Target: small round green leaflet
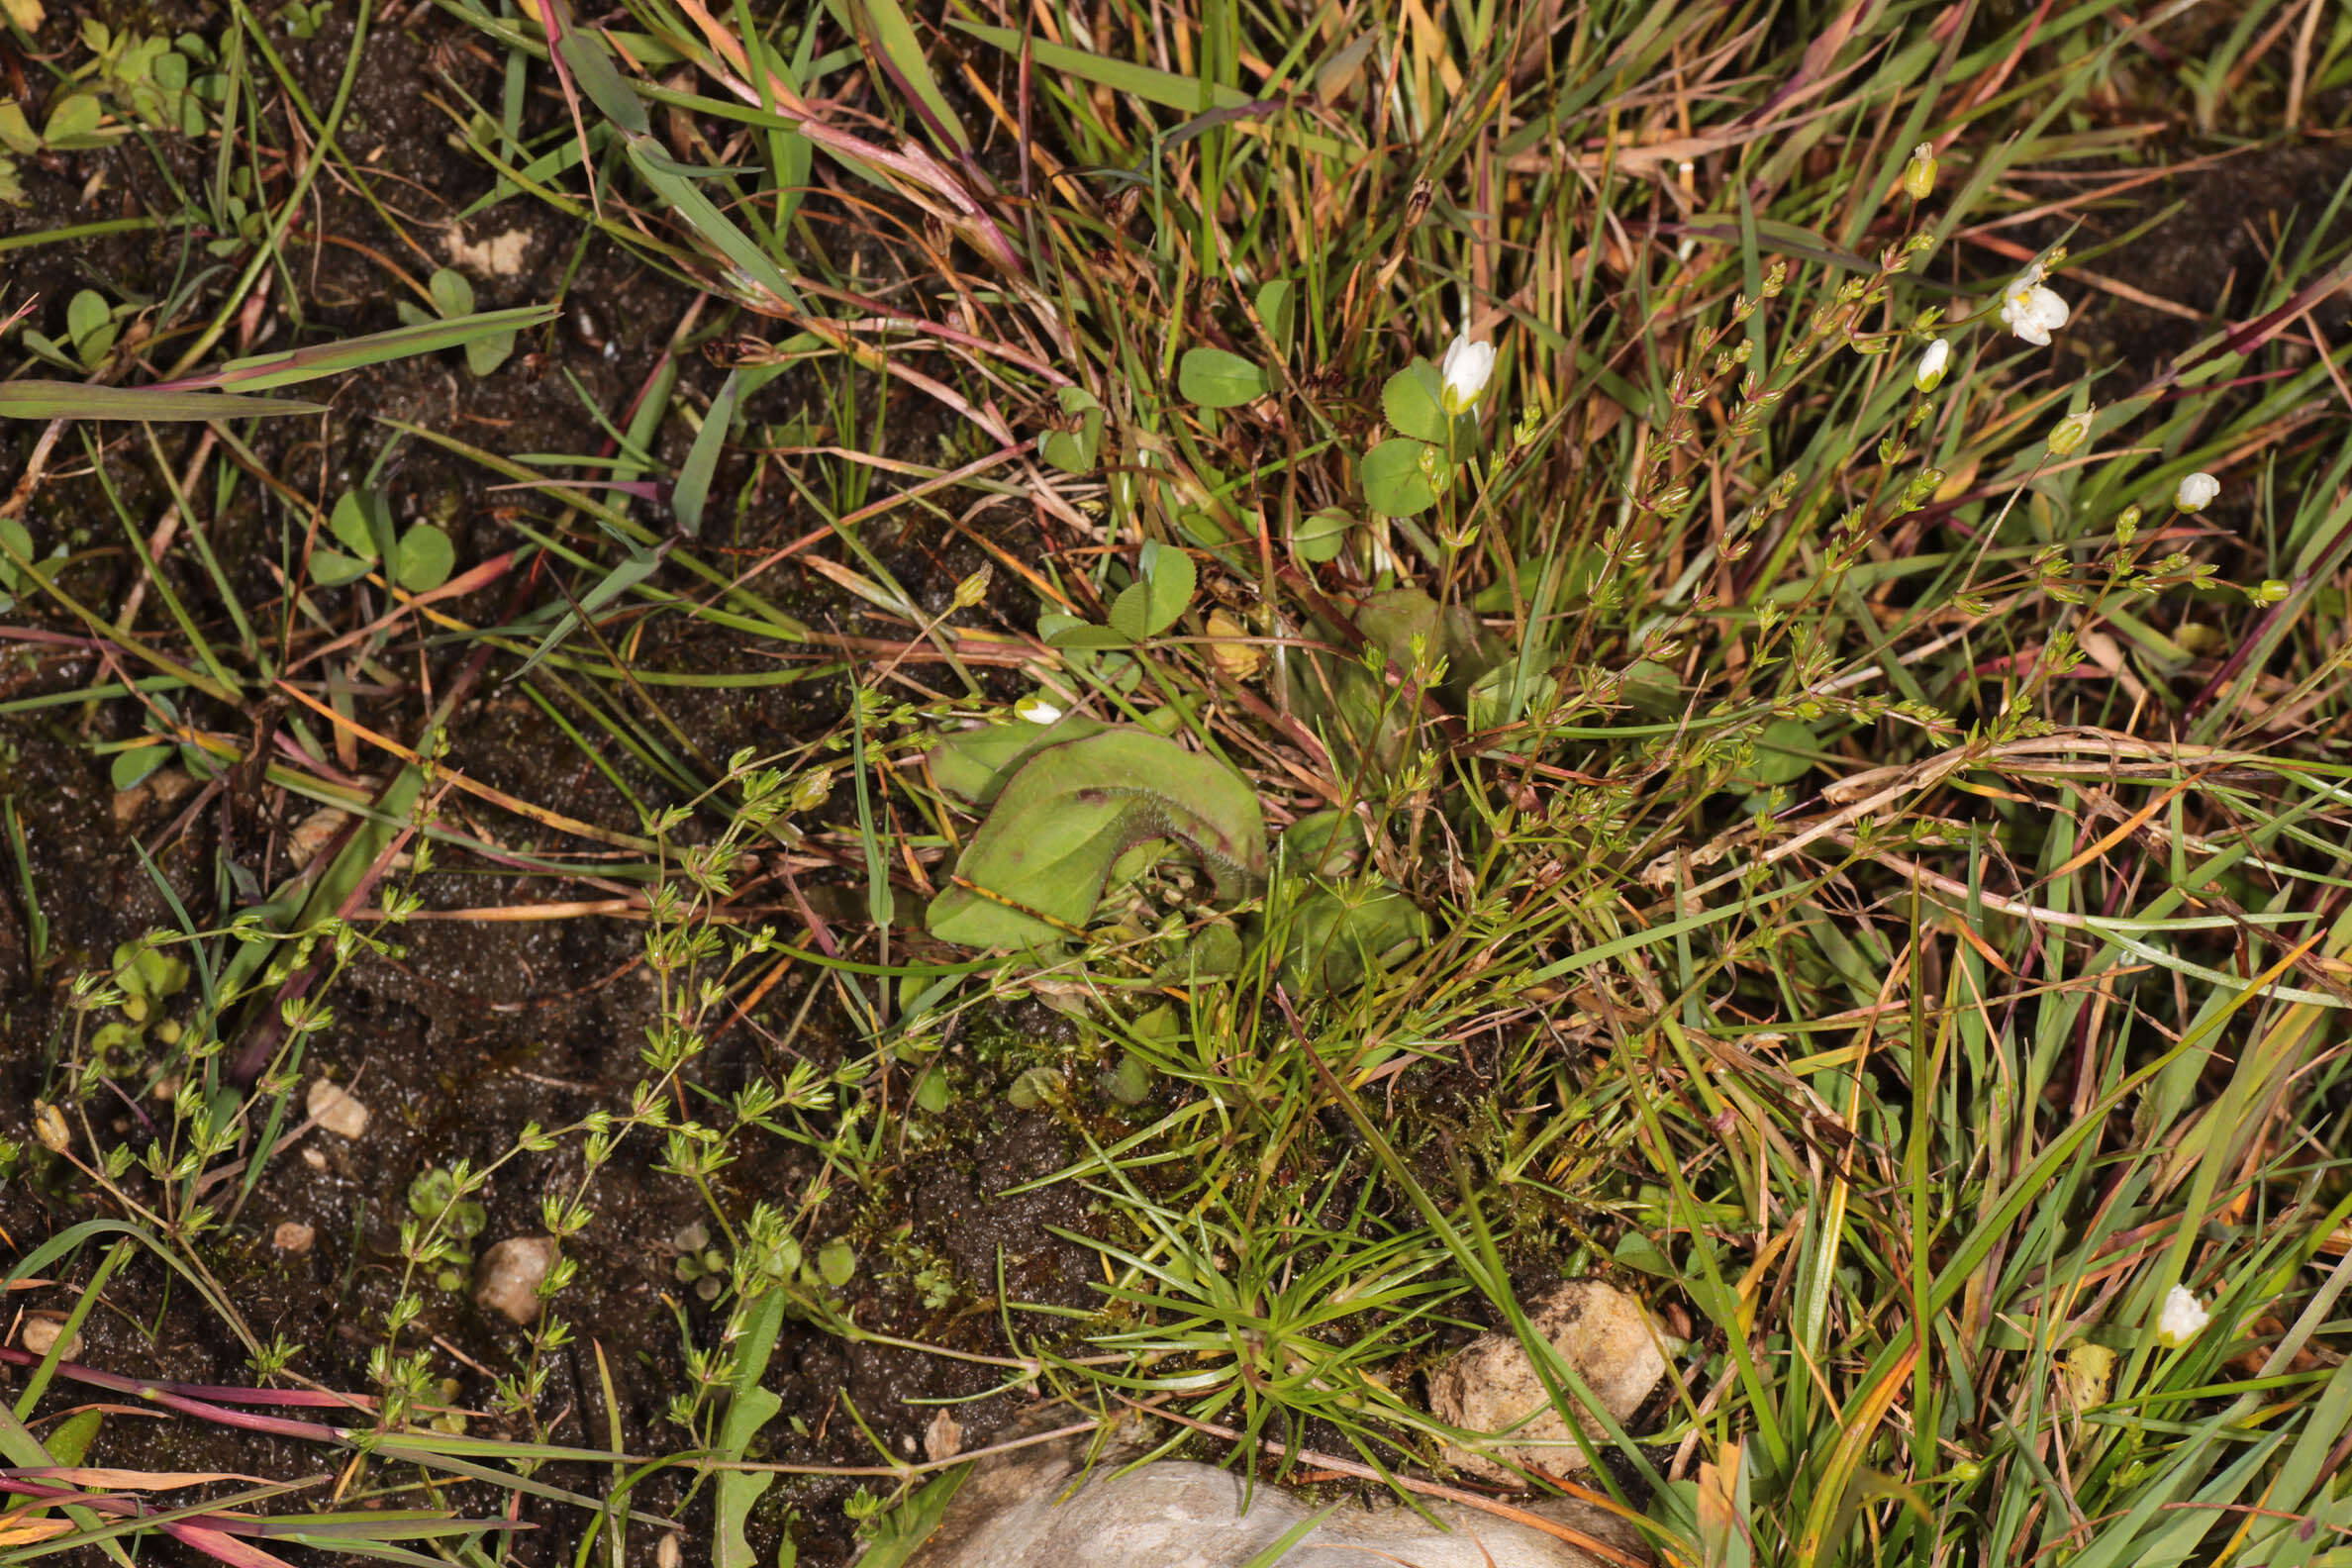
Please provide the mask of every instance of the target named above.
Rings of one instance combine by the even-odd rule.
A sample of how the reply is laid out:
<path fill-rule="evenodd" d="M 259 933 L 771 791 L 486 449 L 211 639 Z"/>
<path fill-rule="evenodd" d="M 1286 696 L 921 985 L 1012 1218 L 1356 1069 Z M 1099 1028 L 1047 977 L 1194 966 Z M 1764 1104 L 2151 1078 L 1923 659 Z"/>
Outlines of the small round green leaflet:
<path fill-rule="evenodd" d="M 1196 585 L 1196 568 L 1186 552 L 1151 541 L 1143 544 L 1139 559 L 1139 580 L 1126 588 L 1113 604 L 1109 617 L 1111 628 L 1134 642 L 1162 634 L 1173 626 L 1189 603 Z"/>
<path fill-rule="evenodd" d="M 1209 408 L 1230 408 L 1248 403 L 1270 391 L 1270 379 L 1262 368 L 1242 356 L 1224 349 L 1202 347 L 1185 351 L 1178 364 L 1178 389 L 1188 401 Z"/>
<path fill-rule="evenodd" d="M 1344 546 L 1348 531 L 1353 527 L 1354 520 L 1342 509 L 1330 507 L 1319 510 L 1299 522 L 1291 531 L 1292 547 L 1302 560 L 1319 564 L 1334 559 Z"/>
<path fill-rule="evenodd" d="M 415 593 L 429 592 L 445 584 L 453 572 L 454 547 L 446 534 L 436 525 L 421 523 L 411 528 L 400 539 L 396 552 L 395 575 L 401 586 Z"/>
<path fill-rule="evenodd" d="M 1438 492 L 1422 466 L 1423 454 L 1435 450 L 1430 443 L 1404 436 L 1383 441 L 1366 453 L 1360 468 L 1367 504 L 1381 515 L 1402 518 L 1416 515 L 1433 506 Z"/>
<path fill-rule="evenodd" d="M 1424 358 L 1418 358 L 1388 378 L 1382 392 L 1383 411 L 1391 427 L 1402 435 L 1438 445 L 1447 443 L 1451 423 L 1441 403 L 1442 381 L 1437 368 Z"/>
<path fill-rule="evenodd" d="M 1105 423 L 1105 412 L 1098 398 L 1081 386 L 1064 386 L 1057 391 L 1057 403 L 1065 421 L 1075 421 L 1075 429 L 1053 430 L 1041 439 L 1039 450 L 1044 460 L 1063 471 L 1078 475 L 1090 474 L 1095 468 Z"/>
<path fill-rule="evenodd" d="M 1813 767 L 1813 754 L 1820 749 L 1820 743 L 1807 726 L 1795 720 L 1779 720 L 1766 727 L 1758 736 L 1755 755 L 1745 772 L 1748 779 L 1761 785 L 1774 785 L 1794 782 Z"/>

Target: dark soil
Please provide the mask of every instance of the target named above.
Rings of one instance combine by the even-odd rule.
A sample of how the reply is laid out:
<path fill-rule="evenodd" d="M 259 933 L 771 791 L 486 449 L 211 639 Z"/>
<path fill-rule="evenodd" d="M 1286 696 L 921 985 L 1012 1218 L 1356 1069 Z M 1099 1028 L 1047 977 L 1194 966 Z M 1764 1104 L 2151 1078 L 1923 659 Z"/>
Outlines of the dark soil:
<path fill-rule="evenodd" d="M 396 1243 L 409 1182 L 427 1167 L 499 1158 L 522 1129 L 626 1107 L 658 1007 L 639 923 L 602 917 L 501 922 L 463 913 L 565 896 L 559 882 L 495 858 L 442 855 L 412 885 L 426 908 L 388 955 L 360 955 L 329 993 L 335 1023 L 307 1044 L 299 1074 L 346 1083 L 374 1116 L 357 1142 L 316 1130 L 270 1157 L 248 1199 L 232 1179 L 208 1196 L 229 1220 L 193 1248 L 255 1335 L 301 1344 L 292 1375 L 362 1395 L 400 1274 Z M 79 1026 L 65 987 L 147 931 L 220 927 L 294 869 L 288 841 L 316 805 L 242 774 L 193 786 L 175 769 L 119 793 L 91 744 L 138 735 L 150 720 L 128 700 L 72 701 L 112 677 L 81 641 L 0 643 L 0 700 L 67 699 L 0 715 L 0 787 L 21 822 L 26 854 L 0 898 L 0 1120 L 27 1157 L 0 1190 L 0 1256 L 21 1257 L 72 1225 L 117 1211 L 33 1141 L 32 1113 Z M 479 309 L 562 299 L 564 315 L 485 378 L 450 351 L 317 385 L 331 417 L 262 425 L 256 455 L 291 491 L 326 505 L 399 442 L 384 472 L 396 516 L 441 521 L 464 567 L 525 542 L 516 522 L 544 523 L 485 469 L 379 422 L 406 421 L 503 454 L 609 450 L 594 409 L 619 424 L 697 302 L 693 291 L 516 198 L 461 226 L 471 242 L 522 233 L 520 271 L 474 279 Z M 1068 1163 L 1075 1149 L 1050 1116 L 1003 1112 L 999 1067 L 958 1059 L 962 1098 L 917 1140 L 897 1127 L 859 1190 L 835 1184 L 806 1233 L 850 1238 L 861 1264 L 836 1306 L 866 1330 L 1002 1356 L 998 1280 L 1022 1302 L 1082 1306 L 1093 1254 L 1045 1232 L 1088 1224 L 1073 1193 L 997 1194 Z M 452 88 L 495 103 L 502 69 L 469 31 L 421 6 L 370 35 L 344 140 L 399 221 L 397 230 L 331 172 L 304 209 L 253 334 L 232 329 L 224 352 L 263 351 L 400 326 L 390 264 L 425 277 L 458 212 L 491 187 L 490 172 L 449 141 Z M 691 1444 L 663 1412 L 690 1383 L 687 1342 L 711 1348 L 725 1320 L 676 1278 L 674 1234 L 707 1212 L 693 1183 L 655 1169 L 659 1146 L 638 1133 L 589 1189 L 595 1219 L 573 1250 L 581 1272 L 555 1310 L 577 1329 L 535 1412 L 544 1441 L 656 1455 Z M 112 217 L 162 217 L 154 229 L 13 251 L 7 300 L 39 297 L 29 326 L 61 340 L 69 297 L 88 286 L 123 300 L 189 296 L 148 376 L 215 311 L 245 252 L 215 261 L 174 191 L 209 180 L 214 144 L 159 140 L 25 160 L 26 206 L 0 210 L 0 240 Z M 859 1421 L 897 1455 L 918 1455 L 941 1400 L 976 1447 L 1027 1402 L 997 1367 L 838 1338 L 788 1324 L 767 1381 L 785 1403 L 751 1457 L 812 1466 L 876 1463 Z M 641 831 L 636 808 L 537 702 L 503 681 L 496 659 L 452 724 L 446 766 L 546 809 L 626 833 Z M 114 1273 L 86 1328 L 85 1364 L 184 1383 L 249 1384 L 253 1377 L 232 1328 L 144 1247 Z M 838 671 L 788 684 L 643 687 L 692 772 L 709 779 L 738 747 L 778 753 L 840 726 L 851 687 Z M 287 1479 L 337 1472 L 348 1455 L 315 1444 L 138 1410 L 109 1417 L 90 1460 L 127 1469 L 226 1471 Z M 68 431 L 23 518 L 41 553 L 68 551 L 70 591 L 111 614 L 139 575 L 79 431 Z M 713 1043 L 688 1077 L 718 1097 L 801 1058 L 829 1068 L 859 1048 L 833 999 L 797 970 Z M 435 1291 L 405 1345 L 427 1348 L 477 1435 L 531 1437 L 526 1422 L 486 1415 L 494 1377 L 516 1371 L 525 1336 L 457 1292 Z M 250 483 L 204 525 L 243 604 L 273 636 L 290 619 L 295 652 L 321 635 L 287 610 L 278 551 L 289 513 Z M 353 693 L 354 716 L 380 733 L 413 742 L 474 644 L 408 635 L 380 654 L 395 679 Z M 935 613 L 983 553 L 912 508 L 877 522 L 864 539 L 911 593 Z M 842 1562 L 854 1543 L 840 1505 L 856 1482 L 814 1476 L 779 1483 L 753 1516 L 752 1545 L 772 1562 L 790 1510 L 803 1563 Z M 620 628 L 638 666 L 772 677 L 777 651 L 675 617 Z M 739 510 L 717 507 L 698 548 L 737 570 L 813 526 L 771 466 Z M 763 1201 L 795 1214 L 823 1168 L 817 1154 L 765 1137 L 715 1179 L 714 1197 L 735 1219 Z M 486 1195 L 487 1240 L 540 1230 L 540 1201 L 579 1180 L 578 1141 L 505 1166 Z M 858 636 L 907 632 L 790 562 L 755 585 L 809 624 Z M 637 1488 L 631 1561 L 650 1561 L 658 1514 L 683 1521 L 687 1562 L 707 1560 L 710 1508 L 673 1468 Z M 107 427 L 98 464 L 143 538 L 170 505 L 137 428 Z M 516 622 L 594 583 L 539 569 L 440 607 L 472 627 Z M 101 1141 L 139 1145 L 167 1109 L 136 1062 L 84 1107 Z M 571 1562 L 588 1514 L 524 1497 L 511 1562 Z M 313 104 L 330 102 L 351 39 L 340 6 L 317 39 L 278 42 Z M 514 852 L 580 857 L 535 823 L 452 797 L 463 831 Z M 214 584 L 183 546 L 162 567 L 208 637 L 231 633 Z M 751 419 L 843 440 L 790 376 L 761 393 Z M 64 1310 L 104 1255 L 94 1244 L 42 1271 L 59 1282 L 10 1302 Z M 680 800 L 679 784 L 614 745 L 603 759 L 649 807 Z M 118 25 L 217 30 L 212 7 L 116 6 Z M 39 426 L 18 425 L 0 448 L 0 495 L 24 473 Z M 502 1511 L 504 1491 L 459 1484 L 438 1501 L 476 1518 Z M 913 455 L 933 457 L 934 428 L 909 411 L 888 425 Z M 350 592 L 319 595 L 343 632 L 382 612 Z M 254 734 L 254 716 L 196 703 L 191 720 L 221 733 Z M 554 1464 L 541 1479 L 601 1494 L 610 1471 Z M 68 1384 L 46 1399 L 37 1430 L 99 1396 Z M 707 401 L 724 371 L 682 354 L 685 395 Z M 175 472 L 196 450 L 191 428 L 158 428 Z M 45 39 L 66 52 L 76 7 L 52 5 Z M 705 303 L 702 336 L 758 329 Z M 736 497 L 750 470 L 739 458 L 723 468 L 714 497 Z M 312 1228 L 305 1252 L 273 1244 L 282 1223 Z M 814 873 L 795 890 L 821 910 L 833 891 Z M 661 455 L 684 453 L 674 419 Z M 165 625 L 150 593 L 142 625 Z"/>

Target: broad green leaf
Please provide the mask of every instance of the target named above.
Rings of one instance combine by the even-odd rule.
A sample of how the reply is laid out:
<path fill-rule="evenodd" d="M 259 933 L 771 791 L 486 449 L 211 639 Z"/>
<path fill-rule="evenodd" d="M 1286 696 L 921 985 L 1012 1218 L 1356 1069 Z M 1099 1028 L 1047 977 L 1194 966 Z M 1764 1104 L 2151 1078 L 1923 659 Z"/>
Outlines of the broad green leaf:
<path fill-rule="evenodd" d="M 1182 841 L 1195 851 L 1225 899 L 1238 899 L 1264 878 L 1268 852 L 1262 811 L 1252 789 L 1226 765 L 1146 731 L 1121 728 L 1043 748 L 1016 770 L 958 860 L 956 877 L 974 888 L 952 887 L 933 901 L 927 921 L 934 936 L 975 946 L 1022 946 L 1049 940 L 1087 921 L 1119 856 L 1153 837 Z"/>
<path fill-rule="evenodd" d="M 1048 462 L 1065 471 L 1082 475 L 1091 473 L 1096 466 L 1105 421 L 1103 406 L 1090 391 L 1074 385 L 1058 389 L 1057 400 L 1064 419 L 1076 421 L 1076 429 L 1049 431 L 1040 442 L 1040 454 Z"/>
<path fill-rule="evenodd" d="M 486 336 L 470 340 L 463 346 L 469 372 L 478 378 L 490 375 L 500 367 L 512 353 L 516 343 L 516 335 L 510 332 Z"/>
<path fill-rule="evenodd" d="M 1400 435 L 1442 446 L 1447 442 L 1450 421 L 1440 401 L 1443 383 L 1436 367 L 1424 358 L 1418 358 L 1390 376 L 1384 386 L 1382 400 L 1384 413 L 1391 427 Z"/>
<path fill-rule="evenodd" d="M 1132 639 L 1112 627 L 1100 626 L 1057 612 L 1050 612 L 1039 617 L 1038 634 L 1049 646 L 1060 648 L 1115 648 L 1127 646 Z"/>
<path fill-rule="evenodd" d="M 1150 635 L 1158 635 L 1174 624 L 1190 603 L 1197 583 L 1196 567 L 1187 551 L 1149 540 L 1139 550 L 1138 562 L 1148 597 L 1147 618 Z"/>
<path fill-rule="evenodd" d="M 132 788 L 161 767 L 172 756 L 172 749 L 167 743 L 139 744 L 116 754 L 110 766 L 110 782 L 115 790 L 120 791 Z"/>
<path fill-rule="evenodd" d="M 69 302 L 67 310 L 67 331 L 69 340 L 86 360 L 103 355 L 93 353 L 88 345 L 112 323 L 112 310 L 105 296 L 94 290 L 85 289 L 77 292 Z"/>
<path fill-rule="evenodd" d="M 852 1245 L 844 1238 L 836 1237 L 828 1241 L 819 1249 L 818 1268 L 825 1283 L 835 1289 L 845 1287 L 855 1275 L 856 1253 Z"/>
<path fill-rule="evenodd" d="M 1129 642 L 1142 640 L 1151 635 L 1149 628 L 1148 590 L 1142 582 L 1129 584 L 1116 599 L 1109 612 L 1109 629 L 1124 640 Z"/>
<path fill-rule="evenodd" d="M 330 532 L 348 554 L 372 562 L 379 557 L 380 551 L 360 497 L 356 493 L 347 491 L 340 496 L 329 517 Z"/>
<path fill-rule="evenodd" d="M 1359 864 L 1368 841 L 1362 824 L 1354 814 L 1333 809 L 1313 813 L 1296 820 L 1281 835 L 1280 843 L 1286 870 L 1323 877 L 1345 875 Z"/>
<path fill-rule="evenodd" d="M 435 524 L 421 523 L 411 528 L 399 542 L 394 569 L 395 580 L 412 593 L 424 593 L 440 587 L 448 581 L 454 566 L 454 547 L 447 535 Z"/>
<path fill-rule="evenodd" d="M 960 731 L 943 738 L 926 757 L 932 781 L 941 789 L 968 806 L 982 810 L 990 806 L 1017 768 L 1045 747 L 1101 733 L 1107 726 L 1083 715 L 1070 714 L 1047 726 L 1019 722 Z"/>
<path fill-rule="evenodd" d="M 436 270 L 428 282 L 428 291 L 442 318 L 456 318 L 472 314 L 474 309 L 474 295 L 471 283 L 463 273 L 453 268 L 444 267 Z"/>
<path fill-rule="evenodd" d="M 1111 629 L 1128 640 L 1138 641 L 1161 634 L 1176 622 L 1190 601 L 1196 582 L 1195 569 L 1187 553 L 1150 541 L 1140 551 L 1141 578 L 1122 592 L 1113 605 L 1109 618 Z"/>
<path fill-rule="evenodd" d="M 348 583 L 366 575 L 375 563 L 371 560 L 356 558 L 337 549 L 321 547 L 312 552 L 309 562 L 310 576 L 321 586 L 334 587 Z"/>
<path fill-rule="evenodd" d="M 1437 498 L 1436 488 L 1421 466 L 1423 454 L 1435 450 L 1429 443 L 1409 437 L 1388 438 L 1372 448 L 1362 460 L 1361 471 L 1367 504 L 1376 512 L 1389 517 L 1411 517 L 1430 508 Z"/>
<path fill-rule="evenodd" d="M 1314 563 L 1323 563 L 1335 558 L 1344 546 L 1347 535 L 1354 521 L 1344 510 L 1336 507 L 1325 507 L 1300 521 L 1291 532 L 1292 547 L 1301 559 Z"/>
<path fill-rule="evenodd" d="M 49 148 L 59 150 L 75 150 L 105 145 L 107 138 L 100 130 L 104 117 L 104 108 L 97 96 L 88 92 L 75 92 L 58 101 L 44 129 L 43 140 Z"/>
<path fill-rule="evenodd" d="M 19 155 L 30 155 L 41 150 L 41 139 L 33 130 L 22 105 L 12 100 L 0 104 L 0 148 Z"/>
<path fill-rule="evenodd" d="M 1766 727 L 1758 737 L 1755 756 L 1744 772 L 1748 779 L 1764 785 L 1774 785 L 1792 782 L 1810 771 L 1814 765 L 1813 754 L 1820 749 L 1819 742 L 1807 726 L 1795 720 L 1779 720 Z"/>
<path fill-rule="evenodd" d="M 1186 400 L 1206 408 L 1227 408 L 1246 404 L 1266 394 L 1272 384 L 1263 368 L 1231 351 L 1210 347 L 1189 348 L 1179 359 L 1178 390 Z"/>

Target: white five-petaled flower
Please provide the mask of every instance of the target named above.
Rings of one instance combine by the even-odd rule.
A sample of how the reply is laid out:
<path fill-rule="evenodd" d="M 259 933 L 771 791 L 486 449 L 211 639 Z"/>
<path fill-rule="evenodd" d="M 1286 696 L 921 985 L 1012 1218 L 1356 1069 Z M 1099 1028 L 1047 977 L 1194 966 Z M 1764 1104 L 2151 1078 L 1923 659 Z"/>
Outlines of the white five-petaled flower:
<path fill-rule="evenodd" d="M 2021 339 L 2036 345 L 2048 345 L 2053 333 L 2064 328 L 2070 319 L 2071 311 L 2065 300 L 2044 284 L 2045 271 L 2039 262 L 2030 265 L 2008 285 L 2003 294 L 2000 319 Z"/>
<path fill-rule="evenodd" d="M 1441 400 L 1448 416 L 1458 416 L 1474 405 L 1483 393 L 1492 373 L 1496 351 L 1492 343 L 1471 341 L 1466 324 L 1446 349 L 1439 368 L 1443 382 Z"/>
<path fill-rule="evenodd" d="M 1050 725 L 1058 721 L 1063 715 L 1062 709 L 1041 697 L 1032 695 L 1019 700 L 1013 709 L 1018 718 L 1038 725 Z"/>
<path fill-rule="evenodd" d="M 2184 1286 L 2175 1285 L 2168 1292 L 2161 1306 L 2156 1324 L 2156 1333 L 2160 1342 L 2169 1347 L 2177 1347 L 2194 1338 L 2207 1326 L 2211 1319 L 2194 1294 Z"/>
<path fill-rule="evenodd" d="M 1914 387 L 1921 393 L 1932 392 L 1944 377 L 1950 358 L 1950 347 L 1947 341 L 1939 338 L 1933 341 L 1922 354 L 1914 374 Z"/>
<path fill-rule="evenodd" d="M 2192 513 L 2201 511 L 2217 496 L 2220 488 L 2219 482 L 2212 475 L 2201 471 L 2188 474 L 2178 484 L 2174 499 L 2179 510 Z"/>

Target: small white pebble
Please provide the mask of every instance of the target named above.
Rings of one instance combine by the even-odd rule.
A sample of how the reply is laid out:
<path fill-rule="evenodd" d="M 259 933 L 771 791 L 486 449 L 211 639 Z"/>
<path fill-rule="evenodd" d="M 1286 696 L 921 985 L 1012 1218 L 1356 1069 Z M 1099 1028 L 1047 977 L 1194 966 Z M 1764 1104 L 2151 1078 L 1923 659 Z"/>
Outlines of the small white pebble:
<path fill-rule="evenodd" d="M 63 1335 L 64 1323 L 62 1320 L 44 1316 L 29 1316 L 20 1330 L 19 1341 L 22 1348 L 35 1355 L 47 1356 Z M 64 1342 L 58 1353 L 59 1360 L 72 1360 L 78 1357 L 83 1346 L 82 1335 L 76 1333 Z"/>
<path fill-rule="evenodd" d="M 656 1543 L 656 1568 L 682 1568 L 682 1548 L 678 1532 L 665 1532 Z"/>
<path fill-rule="evenodd" d="M 273 1233 L 273 1245 L 281 1251 L 296 1254 L 307 1252 L 315 1242 L 315 1230 L 313 1226 L 296 1222 L 288 1221 L 277 1225 Z"/>
<path fill-rule="evenodd" d="M 306 1107 L 308 1116 L 325 1129 L 345 1138 L 356 1139 L 364 1133 L 370 1118 L 368 1108 L 331 1080 L 321 1078 L 314 1081 L 308 1093 Z"/>
<path fill-rule="evenodd" d="M 486 1249 L 478 1264 L 473 1299 L 483 1310 L 498 1312 L 522 1326 L 536 1322 L 540 1306 L 536 1290 L 551 1268 L 556 1248 L 551 1236 L 525 1236 L 505 1239 Z"/>
<path fill-rule="evenodd" d="M 2209 1324 L 2210 1317 L 2193 1293 L 2185 1287 L 2176 1284 L 2168 1292 L 2162 1304 L 2156 1325 L 2157 1338 L 2165 1345 L 2176 1347 L 2194 1338 Z"/>
<path fill-rule="evenodd" d="M 313 1147 L 305 1147 L 300 1151 L 303 1162 L 314 1171 L 325 1171 L 328 1162 L 323 1150 Z"/>

